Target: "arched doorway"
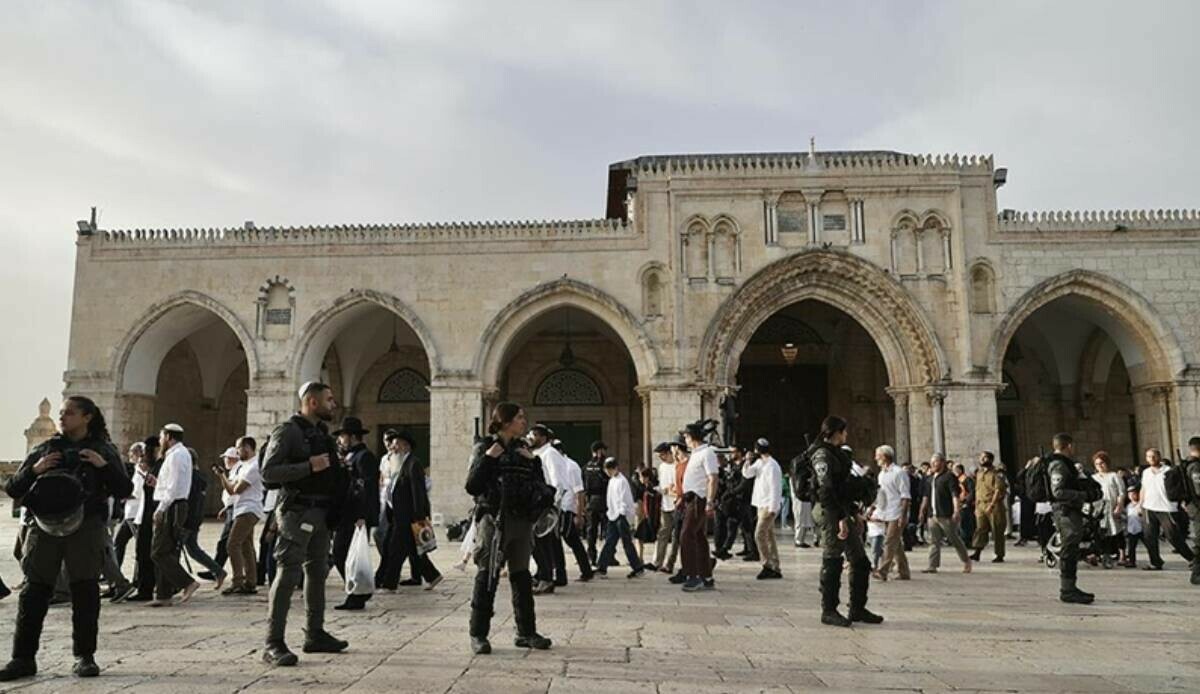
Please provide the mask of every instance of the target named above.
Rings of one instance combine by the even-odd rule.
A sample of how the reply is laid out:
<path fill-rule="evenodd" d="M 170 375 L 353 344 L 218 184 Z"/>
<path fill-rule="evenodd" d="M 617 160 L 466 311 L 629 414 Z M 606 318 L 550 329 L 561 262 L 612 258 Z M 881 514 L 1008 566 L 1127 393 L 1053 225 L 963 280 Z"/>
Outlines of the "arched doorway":
<path fill-rule="evenodd" d="M 582 464 L 590 457 L 590 443 L 602 439 L 626 469 L 640 465 L 644 460 L 643 415 L 641 401 L 635 390 L 638 383 L 637 371 L 632 356 L 612 327 L 593 313 L 574 306 L 564 305 L 541 313 L 526 322 L 505 347 L 496 392 L 498 399 L 523 403 L 531 421 L 548 425 L 563 442 L 569 456 Z"/>
<path fill-rule="evenodd" d="M 397 310 L 386 297 L 356 295 L 336 303 L 333 308 L 317 315 L 306 329 L 297 366 L 297 382 L 320 380 L 332 385 L 338 405 L 337 419 L 347 416 L 358 417 L 371 432 L 367 439 L 368 446 L 377 453 L 383 454 L 382 433 L 389 428 L 409 431 L 417 442 L 416 456 L 432 464 L 430 452 L 430 402 L 431 362 L 424 341 L 410 321 L 416 319 Z"/>
<path fill-rule="evenodd" d="M 1005 387 L 997 396 L 1001 449 L 1020 462 L 1048 446 L 1051 438 L 1059 430 L 1075 436 L 1077 453 L 1082 459 L 1097 450 L 1108 450 L 1116 466 L 1132 467 L 1140 463 L 1142 450 L 1153 445 L 1171 451 L 1180 439 L 1175 422 L 1169 385 L 1173 375 L 1174 340 L 1138 300 L 1136 293 L 1101 275 L 1080 271 L 1050 279 L 1024 296 L 1004 320 L 992 347 L 993 367 L 1003 374 Z"/>
<path fill-rule="evenodd" d="M 118 443 L 125 445 L 156 434 L 165 423 L 176 422 L 184 428 L 186 445 L 196 450 L 201 471 L 209 475 L 209 464 L 246 432 L 246 405 L 252 365 L 257 363 L 253 345 L 233 315 L 211 299 L 181 297 L 163 303 L 147 315 L 130 334 L 127 344 L 119 349 L 117 404 L 121 411 Z M 214 514 L 220 507 L 220 494 L 210 493 L 207 498 L 207 510 Z"/>
<path fill-rule="evenodd" d="M 820 301 L 804 300 L 776 311 L 754 331 L 740 357 L 737 374 L 739 412 L 735 427 L 738 442 L 748 445 L 759 436 L 771 439 L 777 457 L 786 460 L 802 451 L 806 435 L 816 438 L 822 418 L 832 412 L 844 417 L 852 424 L 854 441 L 860 446 L 895 443 L 895 405 L 888 393 L 888 373 L 880 350 L 863 326 L 843 311 Z M 870 458 L 870 450 L 856 451 L 857 458 L 864 462 Z"/>

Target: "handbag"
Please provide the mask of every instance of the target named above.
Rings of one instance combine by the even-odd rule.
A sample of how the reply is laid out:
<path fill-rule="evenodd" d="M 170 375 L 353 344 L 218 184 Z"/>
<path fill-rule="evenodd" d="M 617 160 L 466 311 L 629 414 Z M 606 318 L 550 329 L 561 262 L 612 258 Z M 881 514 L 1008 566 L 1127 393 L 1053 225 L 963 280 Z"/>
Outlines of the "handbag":
<path fill-rule="evenodd" d="M 431 552 L 437 548 L 437 539 L 431 521 L 427 519 L 411 523 L 411 528 L 416 546 L 418 555 L 424 555 Z"/>

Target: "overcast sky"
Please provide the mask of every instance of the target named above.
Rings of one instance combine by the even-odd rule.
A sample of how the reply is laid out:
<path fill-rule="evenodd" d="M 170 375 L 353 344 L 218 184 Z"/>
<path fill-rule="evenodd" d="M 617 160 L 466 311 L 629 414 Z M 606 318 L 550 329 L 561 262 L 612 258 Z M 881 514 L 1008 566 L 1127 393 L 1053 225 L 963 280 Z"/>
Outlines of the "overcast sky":
<path fill-rule="evenodd" d="M 1199 3 L 767 2 L 475 2 L 371 0 L 314 2 L 73 2 L 8 0 L 0 8 L 0 237 L 5 242 L 0 279 L 0 365 L 7 385 L 0 403 L 0 459 L 17 458 L 41 397 L 58 398 L 66 357 L 76 220 L 97 204 L 102 228 L 322 223 L 603 216 L 607 164 L 643 153 L 805 150 L 812 135 L 821 149 L 890 149 L 914 152 L 992 153 L 1011 172 L 999 204 L 1022 209 L 1200 207 Z"/>

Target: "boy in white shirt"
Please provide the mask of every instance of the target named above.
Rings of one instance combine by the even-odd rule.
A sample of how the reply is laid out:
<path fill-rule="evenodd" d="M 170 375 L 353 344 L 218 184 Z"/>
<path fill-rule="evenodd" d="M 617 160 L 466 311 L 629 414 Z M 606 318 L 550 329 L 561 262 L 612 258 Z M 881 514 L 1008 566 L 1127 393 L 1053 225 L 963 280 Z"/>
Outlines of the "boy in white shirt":
<path fill-rule="evenodd" d="M 644 574 L 644 567 L 635 549 L 631 534 L 631 526 L 636 512 L 631 489 L 627 479 L 620 471 L 616 459 L 609 456 L 604 463 L 604 470 L 609 478 L 606 501 L 608 523 L 606 529 L 605 543 L 599 557 L 596 571 L 602 578 L 607 577 L 607 569 L 615 555 L 617 541 L 621 542 L 632 570 L 627 578 L 635 578 Z"/>

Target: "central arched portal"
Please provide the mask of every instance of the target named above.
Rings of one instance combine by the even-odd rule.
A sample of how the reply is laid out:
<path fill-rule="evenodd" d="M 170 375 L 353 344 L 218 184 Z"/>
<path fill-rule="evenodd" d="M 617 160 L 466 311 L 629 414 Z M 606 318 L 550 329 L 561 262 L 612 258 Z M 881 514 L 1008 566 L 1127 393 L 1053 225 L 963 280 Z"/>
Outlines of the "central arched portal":
<path fill-rule="evenodd" d="M 824 415 L 834 412 L 851 422 L 853 443 L 860 447 L 896 442 L 895 406 L 886 389 L 889 385 L 886 365 L 878 346 L 860 323 L 843 311 L 821 301 L 807 300 L 786 306 L 773 314 L 754 331 L 738 361 L 737 377 L 739 407 L 735 427 L 738 443 L 749 444 L 760 436 L 770 439 L 778 459 L 786 460 L 802 451 L 806 435 L 815 438 Z M 857 458 L 865 462 L 870 457 L 868 450 L 857 451 Z"/>

